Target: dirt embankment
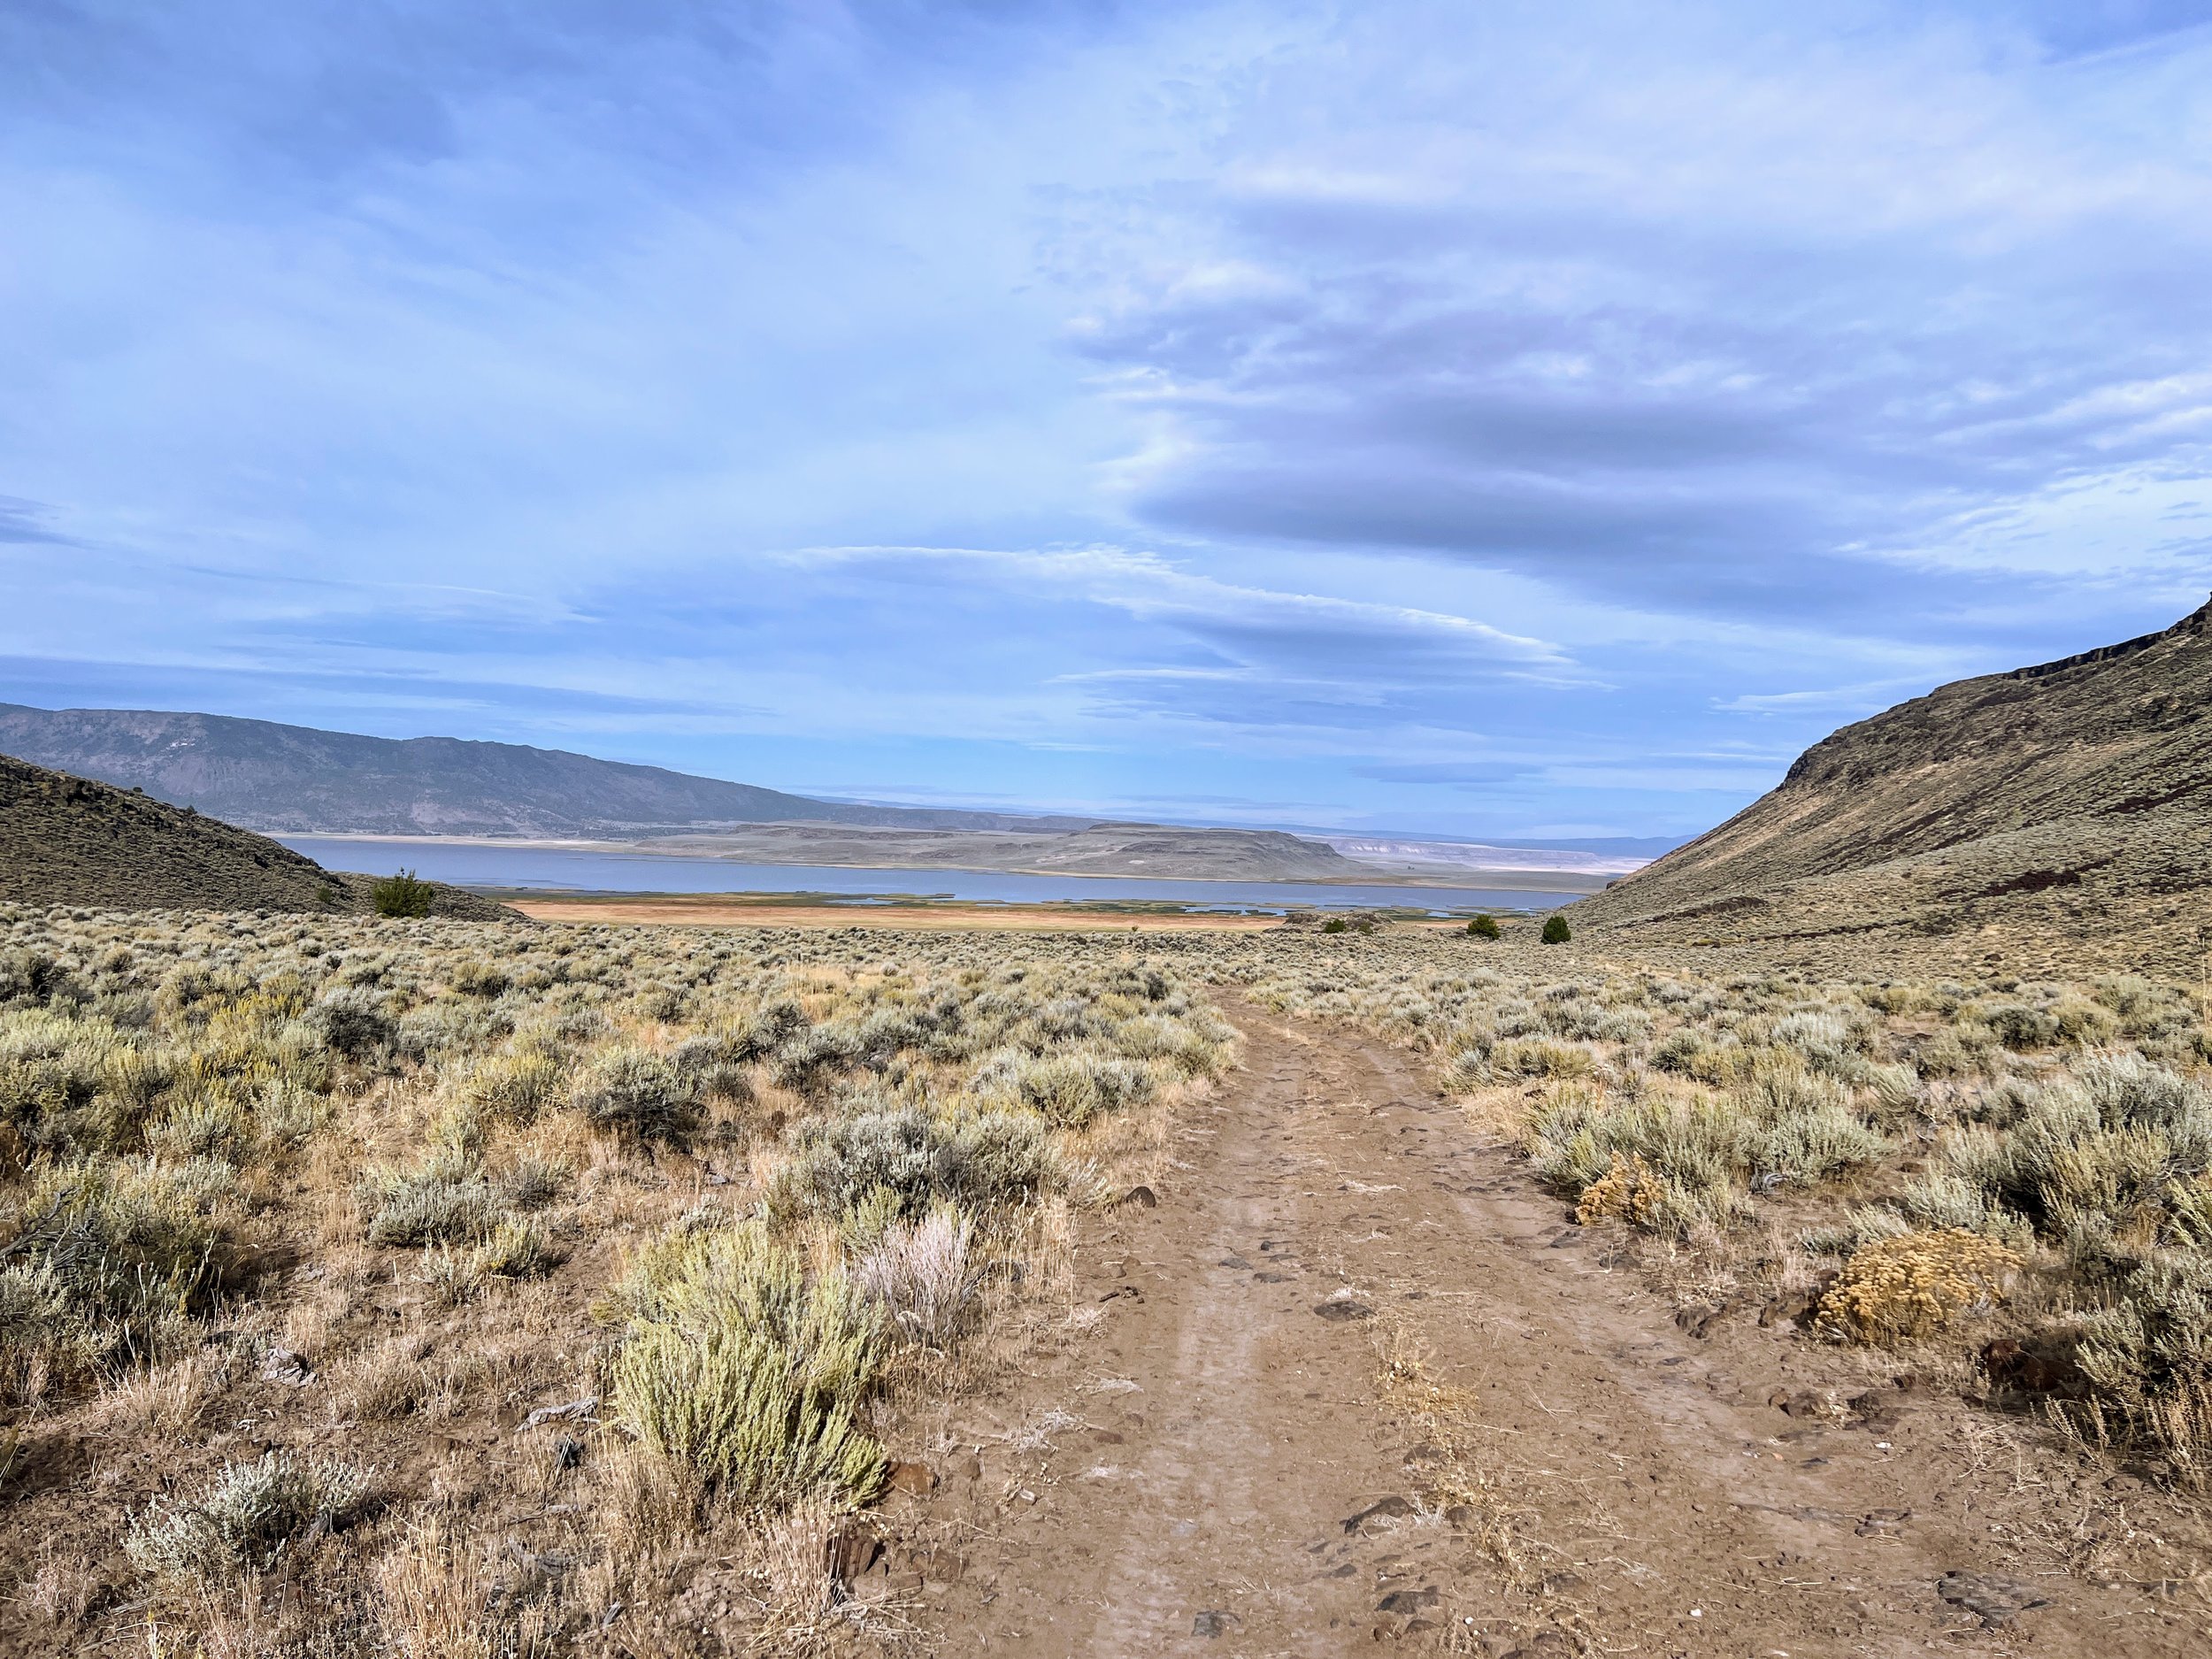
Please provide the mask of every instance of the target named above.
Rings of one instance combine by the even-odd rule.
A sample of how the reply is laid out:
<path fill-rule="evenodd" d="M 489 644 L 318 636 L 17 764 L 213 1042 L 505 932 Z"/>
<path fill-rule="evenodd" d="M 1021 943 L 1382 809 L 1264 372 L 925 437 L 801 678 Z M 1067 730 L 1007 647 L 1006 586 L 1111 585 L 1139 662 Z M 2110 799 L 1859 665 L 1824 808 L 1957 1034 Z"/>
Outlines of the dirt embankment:
<path fill-rule="evenodd" d="M 1497 1655 L 2011 1654 L 2174 1655 L 2205 1641 L 2211 1610 L 2196 1574 L 2197 1512 L 1868 1355 L 1819 1346 L 1743 1319 L 1687 1331 L 1618 1263 L 1608 1230 L 1577 1228 L 1398 1055 L 1333 1029 L 1302 1028 L 1235 1008 L 1248 1039 L 1244 1077 L 1186 1125 L 1156 1208 L 1125 1202 L 1082 1240 L 1073 1332 L 997 1395 L 930 1425 L 934 1492 L 898 1499 L 889 1519 L 903 1540 L 858 1591 L 898 1598 L 953 1651 L 1033 1655 L 1340 1655 L 1372 1647 Z"/>

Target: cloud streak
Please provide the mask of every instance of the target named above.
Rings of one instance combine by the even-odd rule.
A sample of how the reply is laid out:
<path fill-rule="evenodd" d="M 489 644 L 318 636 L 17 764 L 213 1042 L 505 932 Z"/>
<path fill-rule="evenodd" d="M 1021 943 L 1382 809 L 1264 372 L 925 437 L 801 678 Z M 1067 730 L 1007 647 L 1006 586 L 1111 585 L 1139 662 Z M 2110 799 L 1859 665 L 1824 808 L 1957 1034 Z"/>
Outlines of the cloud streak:
<path fill-rule="evenodd" d="M 1783 11 L 1740 0 L 1328 5 L 1056 0 L 1026 7 L 558 0 L 532 9 L 40 4 L 0 11 L 0 219 L 35 257 L 0 262 L 0 698 L 204 707 L 401 734 L 430 730 L 576 746 L 792 787 L 1037 804 L 1493 835 L 1694 831 L 1726 813 L 1835 720 L 1935 683 L 2138 634 L 2199 603 L 2212 561 L 2212 0 L 1866 0 Z"/>

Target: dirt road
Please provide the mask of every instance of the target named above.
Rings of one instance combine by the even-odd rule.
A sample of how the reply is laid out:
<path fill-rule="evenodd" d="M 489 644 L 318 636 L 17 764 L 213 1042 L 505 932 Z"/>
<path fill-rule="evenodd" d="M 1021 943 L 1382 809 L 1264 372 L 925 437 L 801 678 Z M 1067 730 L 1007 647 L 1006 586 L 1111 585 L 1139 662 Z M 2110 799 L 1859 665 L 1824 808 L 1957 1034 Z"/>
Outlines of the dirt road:
<path fill-rule="evenodd" d="M 1878 1362 L 1757 1326 L 1748 1314 L 1694 1334 L 1609 1256 L 1606 1232 L 1572 1227 L 1504 1149 L 1486 1148 L 1406 1058 L 1335 1028 L 1296 1025 L 1233 1006 L 1248 1039 L 1241 1075 L 1183 1125 L 1158 1209 L 1121 1208 L 1099 1219 L 1081 1249 L 1079 1329 L 998 1397 L 953 1418 L 931 1458 L 942 1484 L 898 1515 L 918 1619 L 949 1654 L 1336 1655 L 1387 1643 L 1417 1652 L 1769 1655 L 2096 1654 L 2102 1659 L 2202 1651 L 2208 1604 L 2166 1539 L 2186 1518 L 2163 1498 L 1930 1387 L 1898 1386 Z"/>

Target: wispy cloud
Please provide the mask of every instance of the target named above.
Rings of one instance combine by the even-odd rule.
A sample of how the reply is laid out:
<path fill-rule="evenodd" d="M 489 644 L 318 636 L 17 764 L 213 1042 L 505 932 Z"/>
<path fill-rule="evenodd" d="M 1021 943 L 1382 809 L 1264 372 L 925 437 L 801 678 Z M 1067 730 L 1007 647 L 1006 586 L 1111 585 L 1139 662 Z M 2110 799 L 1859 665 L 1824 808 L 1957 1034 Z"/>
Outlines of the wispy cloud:
<path fill-rule="evenodd" d="M 1724 0 L 1255 6 L 1240 0 L 932 7 L 834 0 L 705 9 L 672 0 L 551 0 L 534 8 L 45 3 L 0 9 L 0 221 L 38 257 L 0 263 L 0 697 L 210 707 L 354 727 L 547 741 L 817 789 L 891 779 L 956 797 L 1146 811 L 1216 796 L 1244 817 L 1509 836 L 1537 826 L 1692 830 L 1726 812 L 1833 723 L 1947 678 L 2056 656 L 2170 620 L 2212 584 L 2211 0 L 1869 0 L 1840 12 Z"/>

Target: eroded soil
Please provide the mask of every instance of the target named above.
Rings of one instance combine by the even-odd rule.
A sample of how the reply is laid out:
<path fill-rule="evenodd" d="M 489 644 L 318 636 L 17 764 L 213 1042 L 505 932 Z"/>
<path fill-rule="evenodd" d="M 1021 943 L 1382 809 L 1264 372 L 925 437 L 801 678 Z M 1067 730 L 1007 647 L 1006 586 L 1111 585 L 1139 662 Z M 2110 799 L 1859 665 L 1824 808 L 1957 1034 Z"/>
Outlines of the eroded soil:
<path fill-rule="evenodd" d="M 2202 1650 L 2211 1619 L 2189 1542 L 2202 1536 L 2195 1508 L 2093 1463 L 2024 1420 L 1996 1417 L 1885 1365 L 1740 1317 L 1693 1333 L 1617 1258 L 1617 1237 L 1571 1225 L 1504 1148 L 1488 1147 L 1405 1058 L 1337 1028 L 1302 1027 L 1232 1004 L 1248 1040 L 1242 1075 L 1184 1123 L 1157 1208 L 1125 1203 L 1082 1240 L 1075 1327 L 996 1395 L 933 1425 L 933 1492 L 894 1500 L 890 1581 L 860 1592 L 895 1597 L 942 1651 L 1057 1655 L 1341 1654 L 1385 1643 L 1415 1652 L 1791 1655 L 1921 1654 L 2167 1655 Z"/>

